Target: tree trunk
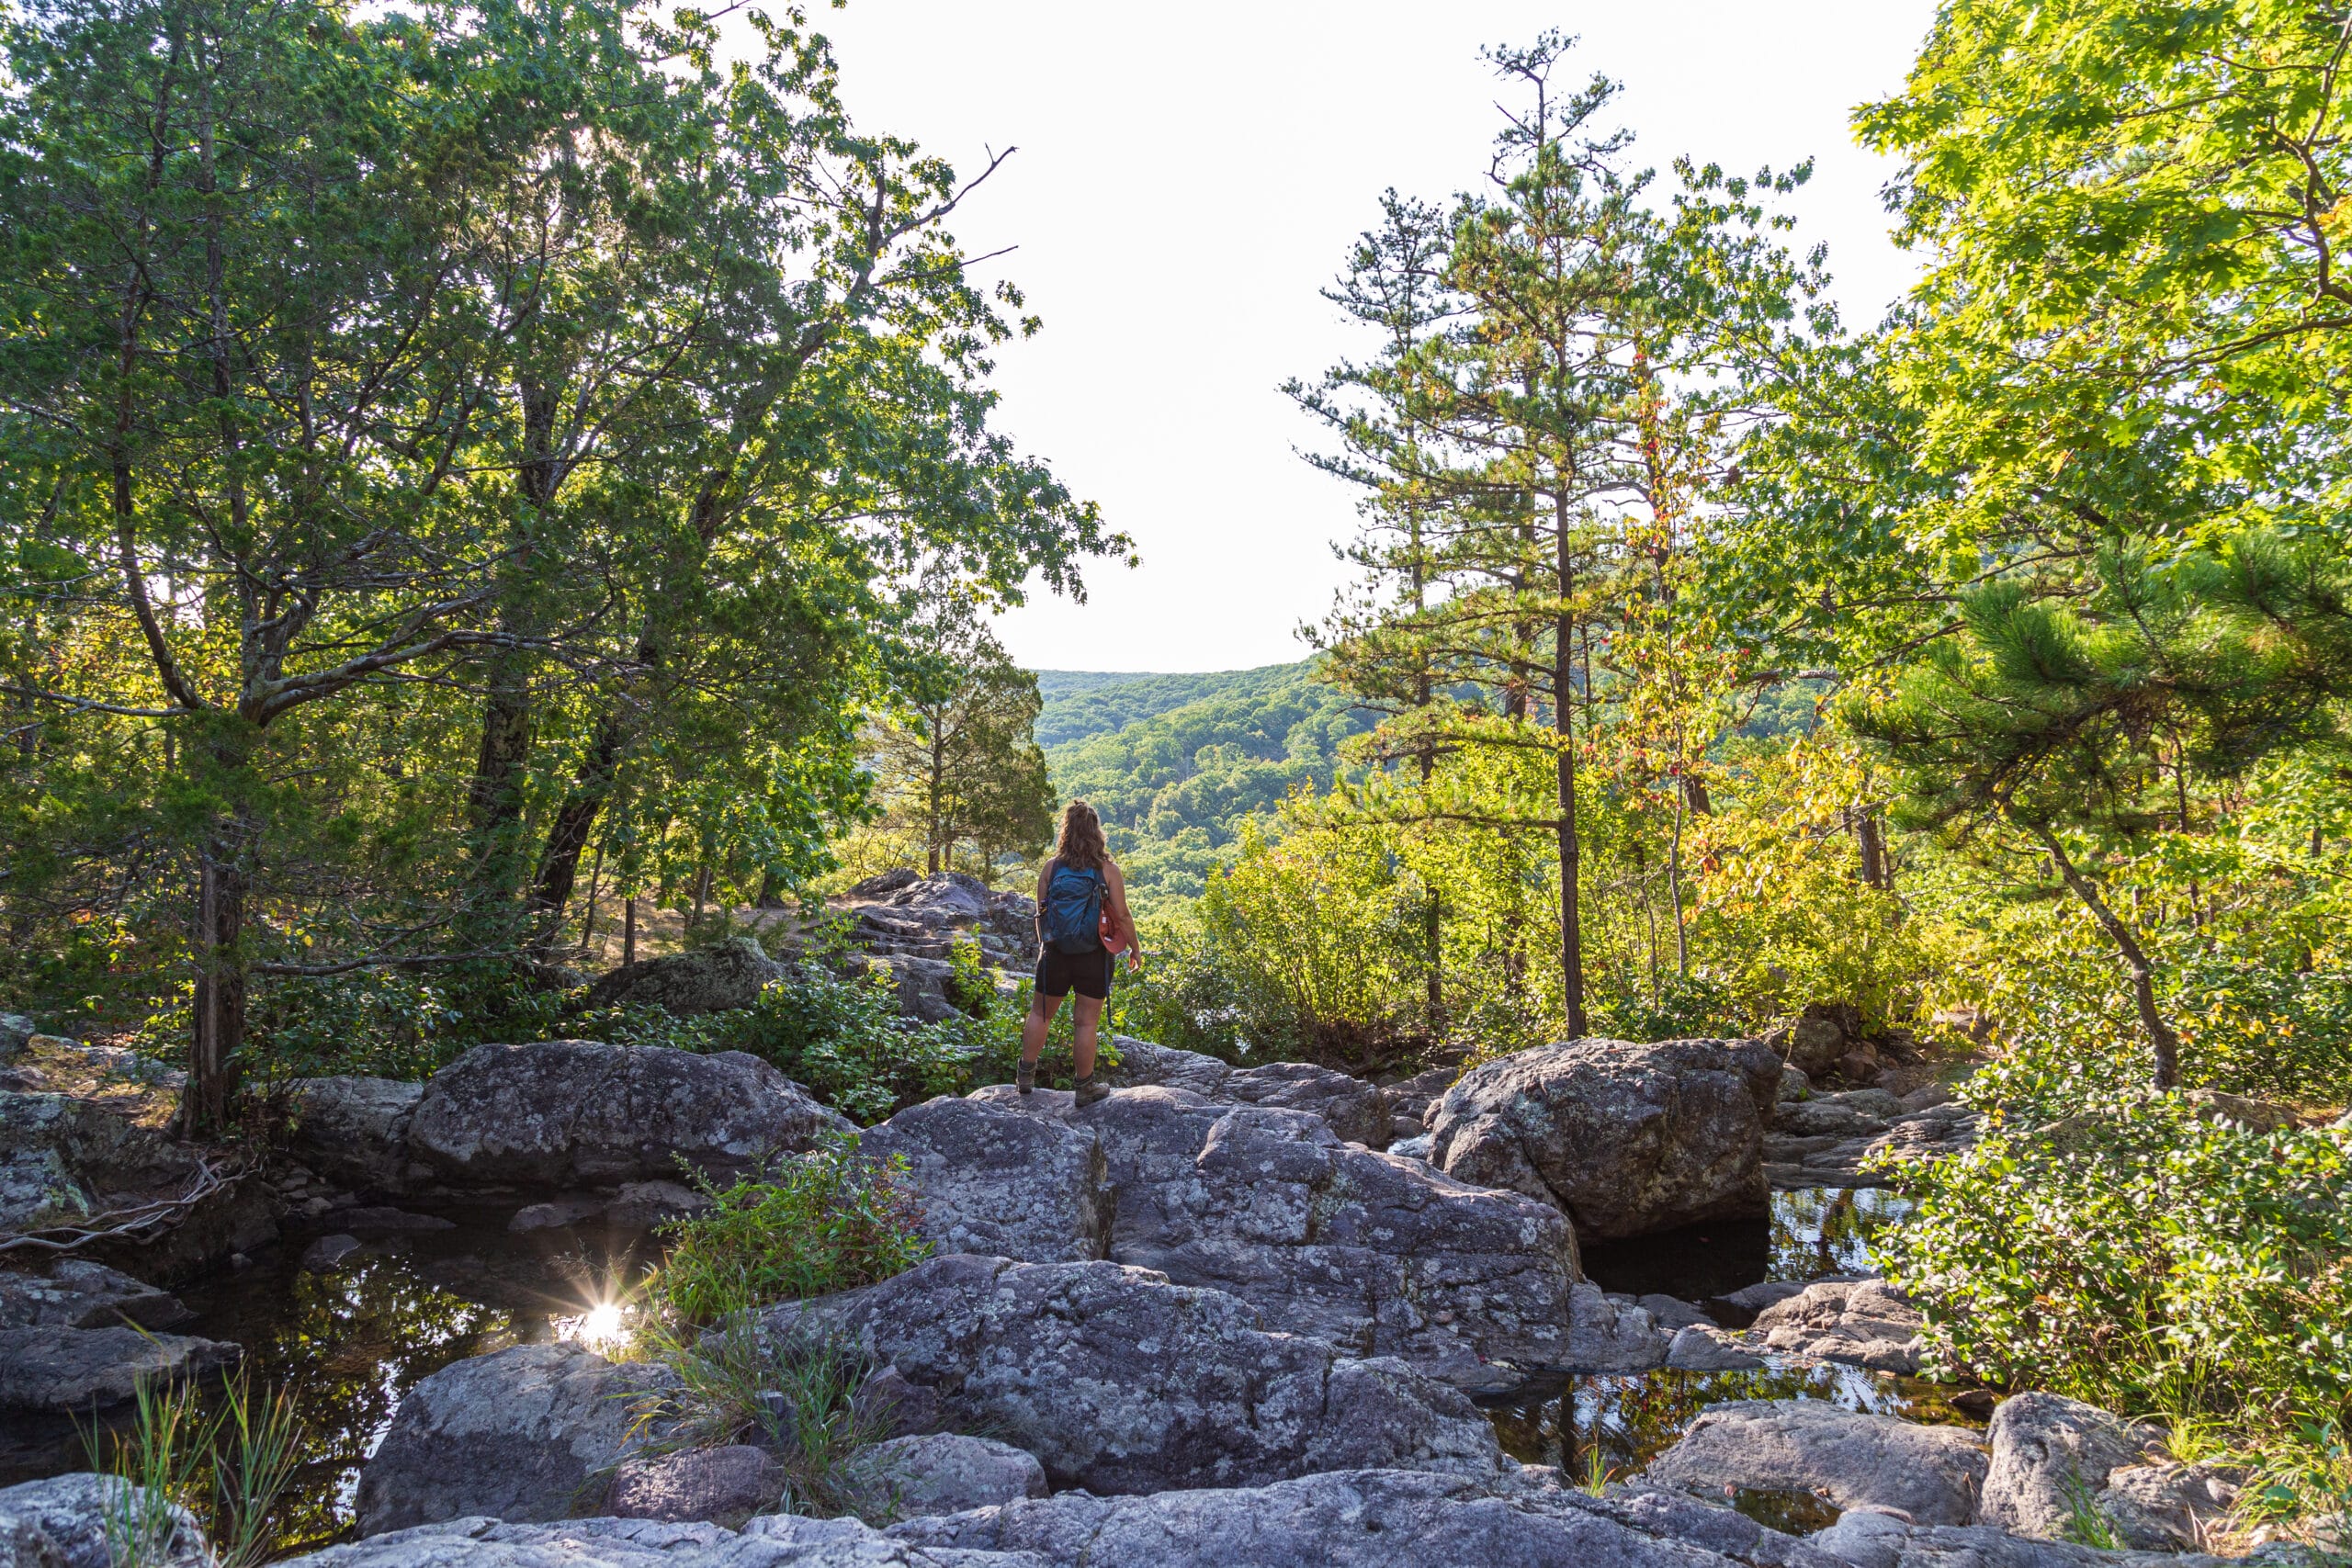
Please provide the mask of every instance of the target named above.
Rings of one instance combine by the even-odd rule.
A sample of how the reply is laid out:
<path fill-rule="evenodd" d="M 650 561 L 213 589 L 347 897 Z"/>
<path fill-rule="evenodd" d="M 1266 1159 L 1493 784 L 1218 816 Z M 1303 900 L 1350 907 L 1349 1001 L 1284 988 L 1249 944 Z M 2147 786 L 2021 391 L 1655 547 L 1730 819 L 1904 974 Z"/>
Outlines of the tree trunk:
<path fill-rule="evenodd" d="M 1575 581 L 1566 500 L 1564 494 L 1555 496 L 1555 566 L 1560 599 L 1555 620 L 1554 719 L 1557 748 L 1556 778 L 1558 810 L 1556 831 L 1561 880 L 1561 957 L 1566 1037 L 1580 1039 L 1587 1034 L 1580 928 L 1579 853 L 1572 727 L 1574 680 L 1574 620 L 1568 604 Z"/>
<path fill-rule="evenodd" d="M 564 911 L 576 883 L 578 862 L 610 795 L 626 738 L 616 711 L 608 710 L 600 720 L 595 735 L 558 811 L 541 855 L 531 895 L 531 909 L 549 931 L 560 929 Z"/>
<path fill-rule="evenodd" d="M 182 1123 L 190 1137 L 216 1134 L 226 1128 L 236 1092 L 246 1008 L 246 975 L 242 936 L 249 879 L 237 824 L 225 822 L 205 842 L 199 852 L 198 907 L 194 935 L 196 970 L 190 1066 L 183 1099 Z"/>
<path fill-rule="evenodd" d="M 1882 824 L 1875 809 L 1865 807 L 1856 825 L 1863 882 L 1872 888 L 1883 890 L 1891 888 L 1892 877 L 1887 864 Z"/>
<path fill-rule="evenodd" d="M 638 897 L 633 891 L 625 900 L 623 965 L 636 963 Z"/>
<path fill-rule="evenodd" d="M 2158 1011 L 2154 992 L 2154 966 L 2127 924 L 2113 913 L 2093 883 L 2079 872 L 2050 829 L 2038 824 L 2024 824 L 2039 839 L 2063 879 L 2114 942 L 2132 978 L 2136 1010 L 2152 1045 L 2154 1058 L 2154 1087 L 2162 1091 L 2177 1088 L 2178 1065 L 2178 1037 Z"/>

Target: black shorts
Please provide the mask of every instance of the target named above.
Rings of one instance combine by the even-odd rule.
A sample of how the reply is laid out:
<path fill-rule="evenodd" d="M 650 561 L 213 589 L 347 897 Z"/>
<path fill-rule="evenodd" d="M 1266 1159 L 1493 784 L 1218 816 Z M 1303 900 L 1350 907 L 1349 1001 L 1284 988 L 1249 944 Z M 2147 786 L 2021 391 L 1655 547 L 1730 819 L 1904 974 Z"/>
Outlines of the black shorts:
<path fill-rule="evenodd" d="M 1098 1000 L 1108 998 L 1113 971 L 1112 954 L 1102 947 L 1080 953 L 1066 953 L 1049 945 L 1046 945 L 1036 966 L 1035 989 L 1036 996 L 1057 999 L 1075 989 L 1080 995 Z"/>

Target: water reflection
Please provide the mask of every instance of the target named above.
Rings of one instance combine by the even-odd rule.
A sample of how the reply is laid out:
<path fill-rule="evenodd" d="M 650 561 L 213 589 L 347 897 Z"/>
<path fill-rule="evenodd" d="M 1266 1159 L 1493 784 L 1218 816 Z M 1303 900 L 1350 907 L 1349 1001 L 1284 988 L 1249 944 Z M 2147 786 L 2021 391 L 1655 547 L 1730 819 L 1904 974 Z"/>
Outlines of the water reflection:
<path fill-rule="evenodd" d="M 1596 1456 L 1601 1472 L 1620 1477 L 1634 1475 L 1680 1436 L 1705 1407 L 1733 1400 L 1809 1397 L 1849 1408 L 1937 1424 L 1981 1425 L 1948 1403 L 1951 1390 L 1919 1381 L 1888 1377 L 1846 1367 L 1818 1366 L 1712 1373 L 1672 1371 L 1586 1376 L 1533 1389 L 1488 1408 L 1489 1418 L 1505 1450 L 1522 1463 L 1555 1465 L 1581 1480 L 1592 1473 Z"/>
<path fill-rule="evenodd" d="M 653 1249 L 641 1231 L 553 1231 L 511 1236 L 502 1212 L 450 1213 L 455 1229 L 383 1236 L 325 1273 L 305 1269 L 299 1261 L 307 1237 L 294 1237 L 261 1255 L 245 1269 L 217 1274 L 177 1292 L 198 1317 L 177 1331 L 238 1342 L 245 1348 L 244 1365 L 257 1389 L 292 1388 L 304 1428 L 301 1460 L 293 1487 L 273 1520 L 273 1556 L 313 1550 L 348 1538 L 361 1463 L 379 1442 L 401 1397 L 416 1382 L 454 1361 L 522 1343 L 577 1336 L 594 1344 L 623 1325 L 628 1292 L 641 1279 Z M 85 1444 L 69 1423 L 60 1422 L 0 1447 L 0 1484 L 88 1467 Z"/>
<path fill-rule="evenodd" d="M 1629 1240 L 1592 1244 L 1582 1251 L 1585 1272 L 1608 1290 L 1634 1294 L 1662 1293 L 1701 1303 L 1767 1280 L 1807 1280 L 1827 1274 L 1869 1271 L 1873 1266 L 1868 1246 L 1871 1232 L 1908 1212 L 1909 1201 L 1885 1190 L 1805 1189 L 1773 1192 L 1769 1218 L 1709 1223 Z"/>

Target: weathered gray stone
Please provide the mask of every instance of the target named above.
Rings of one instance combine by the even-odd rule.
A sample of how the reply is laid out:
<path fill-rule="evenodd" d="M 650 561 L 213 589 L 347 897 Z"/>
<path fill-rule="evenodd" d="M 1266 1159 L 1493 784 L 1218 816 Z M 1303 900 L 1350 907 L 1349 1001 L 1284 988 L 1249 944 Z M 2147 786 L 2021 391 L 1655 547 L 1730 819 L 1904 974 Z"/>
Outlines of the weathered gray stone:
<path fill-rule="evenodd" d="M 682 1017 L 751 1007 L 765 986 L 789 976 L 788 967 L 769 958 L 754 939 L 743 935 L 703 949 L 620 966 L 600 978 L 589 989 L 581 1006 L 592 1010 L 625 1005 L 655 1005 Z"/>
<path fill-rule="evenodd" d="M 2080 1545 L 2019 1537 L 1988 1527 L 1930 1526 L 1904 1520 L 1883 1513 L 1860 1510 L 1847 1512 L 1836 1524 L 1805 1539 L 1808 1546 L 1853 1568 L 2222 1568 L 2229 1560 L 2201 1555 L 2101 1551 Z"/>
<path fill-rule="evenodd" d="M 1216 1057 L 1116 1034 L 1112 1042 L 1120 1058 L 1118 1066 L 1104 1071 L 1103 1081 L 1110 1086 L 1124 1088 L 1159 1087 L 1184 1089 L 1209 1099 L 1216 1099 L 1235 1068 Z"/>
<path fill-rule="evenodd" d="M 502 1522 L 491 1517 L 469 1517 L 360 1540 L 291 1561 L 307 1568 L 1061 1568 L 1033 1556 L 935 1551 L 887 1540 L 854 1521 L 793 1521 L 818 1527 L 806 1532 L 735 1532 L 713 1524 L 597 1517 L 558 1524 Z"/>
<path fill-rule="evenodd" d="M 37 1023 L 30 1016 L 0 1012 L 0 1065 L 9 1062 L 24 1052 L 31 1039 L 40 1032 Z"/>
<path fill-rule="evenodd" d="M 1634 1303 L 1644 1308 L 1661 1329 L 1670 1332 L 1690 1325 L 1715 1326 L 1715 1320 L 1702 1308 L 1691 1303 L 1662 1293 L 1649 1293 L 1634 1298 Z"/>
<path fill-rule="evenodd" d="M 165 1382 L 194 1376 L 233 1363 L 243 1352 L 235 1344 L 178 1335 L 151 1334 L 130 1326 L 89 1329 L 51 1325 L 0 1330 L 0 1409 L 77 1414 L 130 1400 L 140 1382 Z"/>
<path fill-rule="evenodd" d="M 1080 1113 L 1066 1096 L 1021 1096 L 1001 1085 L 975 1096 L 1035 1115 L 1062 1117 L 1101 1139 L 1115 1199 L 1111 1258 L 1159 1271 L 1177 1282 L 1227 1291 L 1251 1303 L 1273 1328 L 1315 1335 L 1354 1355 L 1397 1355 L 1430 1373 L 1475 1390 L 1509 1386 L 1529 1371 L 1570 1365 L 1568 1292 L 1577 1275 L 1573 1233 L 1555 1208 L 1515 1194 L 1467 1187 L 1417 1162 L 1342 1144 L 1320 1117 L 1306 1112 L 1212 1103 L 1186 1091 L 1158 1087 L 1122 1091 Z"/>
<path fill-rule="evenodd" d="M 152 1330 L 171 1329 L 192 1319 L 193 1314 L 177 1298 L 119 1271 L 87 1259 L 67 1257 L 53 1260 L 43 1272 L 0 1269 L 0 1329 L 50 1326 L 92 1329 L 128 1325 Z"/>
<path fill-rule="evenodd" d="M 1735 1562 L 1758 1568 L 1835 1568 L 1831 1561 L 1725 1508 L 1650 1496 L 1596 1498 L 1523 1474 L 1492 1485 L 1459 1477 L 1387 1470 L 1322 1473 L 1253 1489 L 1177 1491 L 1145 1496 L 1102 1497 L 1073 1494 L 895 1526 L 888 1538 L 923 1545 L 1028 1552 L 1051 1562 L 1099 1568 L 1727 1568 Z"/>
<path fill-rule="evenodd" d="M 1409 1121 L 1416 1131 L 1424 1131 L 1438 1102 L 1462 1075 L 1463 1069 L 1458 1066 L 1442 1066 L 1428 1069 L 1387 1087 L 1393 1113 L 1397 1117 Z"/>
<path fill-rule="evenodd" d="M 1462 1180 L 1519 1191 L 1559 1205 L 1585 1238 L 1623 1238 L 1712 1219 L 1762 1216 L 1770 1205 L 1761 1160 L 1764 1121 L 1774 1104 L 1781 1059 L 1758 1041 L 1686 1040 L 1650 1044 L 1589 1039 L 1520 1052 L 1474 1069 L 1446 1092 L 1431 1125 L 1433 1163 Z"/>
<path fill-rule="evenodd" d="M 928 1392 L 955 1426 L 989 1432 L 1036 1454 L 1055 1483 L 1113 1495 L 1201 1484 L 1251 1484 L 1312 1471 L 1380 1464 L 1494 1475 L 1507 1465 L 1487 1423 L 1463 1395 L 1393 1359 L 1352 1360 L 1318 1339 L 1261 1331 L 1250 1308 L 1225 1292 L 1176 1286 L 1152 1272 L 1105 1262 L 1031 1265 L 958 1255 L 933 1258 L 894 1279 L 836 1296 L 775 1307 L 762 1320 L 766 1333 L 846 1335 L 905 1382 Z"/>
<path fill-rule="evenodd" d="M 677 1178 L 680 1159 L 719 1178 L 753 1171 L 776 1153 L 806 1151 L 826 1135 L 853 1133 L 852 1124 L 761 1059 L 738 1051 L 702 1055 L 656 1046 L 623 1046 L 567 1039 L 520 1045 L 485 1044 L 472 1048 L 431 1080 L 410 1124 L 409 1142 L 419 1156 L 452 1179 L 558 1189 Z"/>
<path fill-rule="evenodd" d="M 1973 1522 L 1988 1461 L 1973 1434 L 1961 1428 L 1922 1426 L 1888 1416 L 1851 1411 L 1816 1400 L 1736 1401 L 1706 1408 L 1675 1445 L 1652 1461 L 1645 1472 L 1646 1480 L 1716 1493 L 1725 1488 L 1818 1493 L 1841 1509 L 1872 1506 L 1900 1509 L 1920 1523 L 1962 1525 Z"/>
<path fill-rule="evenodd" d="M 895 1438 L 857 1453 L 839 1470 L 839 1484 L 853 1512 L 876 1523 L 987 1507 L 1048 1495 L 1044 1465 L 1026 1450 L 992 1439 L 949 1433 L 936 1433 Z"/>
<path fill-rule="evenodd" d="M 79 1472 L 0 1489 L 0 1563 L 8 1568 L 114 1568 L 114 1555 L 106 1524 L 109 1511 L 148 1513 L 143 1493 L 119 1477 Z M 175 1505 L 164 1505 L 155 1518 L 168 1522 L 166 1538 L 147 1543 L 152 1555 L 144 1560 L 147 1568 L 203 1568 L 209 1561 L 203 1534 L 193 1516 Z"/>
<path fill-rule="evenodd" d="M 397 1194 L 407 1190 L 418 1174 L 406 1142 L 409 1126 L 425 1089 L 415 1081 L 345 1076 L 297 1080 L 290 1094 L 294 1116 L 288 1149 L 297 1159 L 328 1180 L 358 1190 Z"/>
<path fill-rule="evenodd" d="M 873 878 L 852 888 L 845 900 L 857 915 L 850 940 L 872 953 L 947 961 L 958 942 L 976 943 L 985 966 L 1021 969 L 1033 966 L 1038 954 L 1035 898 L 1016 890 L 994 890 L 969 874 L 948 872 L 887 886 L 885 878 Z"/>
<path fill-rule="evenodd" d="M 1577 1371 L 1618 1373 L 1647 1371 L 1664 1365 L 1668 1353 L 1671 1337 L 1661 1331 L 1648 1312 L 1629 1299 L 1612 1299 L 1589 1280 L 1574 1285 L 1569 1314 L 1570 1338 L 1565 1366 Z"/>
<path fill-rule="evenodd" d="M 1766 1365 L 1762 1359 L 1740 1348 L 1724 1330 L 1691 1324 L 1677 1330 L 1666 1354 L 1665 1366 L 1677 1371 L 1716 1371 L 1754 1370 Z"/>
<path fill-rule="evenodd" d="M 1897 1290 L 1882 1279 L 1817 1281 L 1758 1312 L 1748 1341 L 1785 1357 L 1860 1366 L 1869 1370 L 1915 1376 L 1918 1371 L 1925 1315 Z"/>
<path fill-rule="evenodd" d="M 514 1522 L 560 1519 L 592 1511 L 607 1473 L 639 1450 L 647 1434 L 630 1433 L 643 1397 L 674 1385 L 674 1375 L 655 1364 L 616 1364 L 574 1343 L 520 1346 L 457 1362 L 420 1381 L 402 1398 L 384 1439 L 362 1470 L 356 1502 L 359 1530 L 367 1536 L 481 1514 Z"/>
<path fill-rule="evenodd" d="M 617 1518 L 712 1523 L 739 1530 L 752 1517 L 775 1506 L 786 1487 L 784 1472 L 773 1455 L 745 1444 L 688 1450 L 624 1461 L 616 1472 L 602 1505 L 603 1511 Z"/>
<path fill-rule="evenodd" d="M 1339 1138 L 1382 1149 L 1390 1143 L 1392 1116 L 1387 1093 L 1375 1086 L 1335 1070 L 1303 1063 L 1278 1063 L 1233 1072 L 1225 1078 L 1219 1096 L 1239 1102 L 1310 1112 L 1322 1118 Z"/>
<path fill-rule="evenodd" d="M 1935 1086 L 1932 1096 L 1914 1104 L 1876 1088 L 1814 1095 L 1800 1102 L 1781 1101 L 1765 1137 L 1764 1158 L 1768 1176 L 1773 1186 L 1784 1189 L 1824 1187 L 1861 1188 L 1888 1186 L 1893 1177 L 1875 1163 L 1884 1154 L 1905 1161 L 1939 1157 L 1969 1147 L 1981 1134 L 1982 1115 Z"/>
<path fill-rule="evenodd" d="M 2035 1390 L 2004 1400 L 1995 1411 L 1985 1438 L 1992 1456 L 1981 1506 L 1981 1522 L 2015 1534 L 2050 1541 L 2064 1539 L 2077 1498 L 2089 1499 L 2106 1487 L 2110 1472 L 2139 1463 L 2157 1435 L 2091 1404 Z"/>
<path fill-rule="evenodd" d="M 2110 1471 L 2096 1503 L 2125 1546 L 2144 1550 L 2175 1551 L 2204 1545 L 2210 1525 L 2228 1515 L 2238 1500 L 2240 1484 L 2228 1474 L 2211 1466 L 2166 1461 L 2128 1465 Z"/>
<path fill-rule="evenodd" d="M 909 1183 L 920 1198 L 922 1233 L 940 1252 L 991 1255 L 1035 1263 L 1101 1258 L 1108 1245 L 1112 1201 L 1102 1150 L 1092 1132 L 990 1100 L 942 1097 L 904 1111 L 861 1134 L 861 1149 L 876 1159 L 903 1156 L 910 1167 Z"/>

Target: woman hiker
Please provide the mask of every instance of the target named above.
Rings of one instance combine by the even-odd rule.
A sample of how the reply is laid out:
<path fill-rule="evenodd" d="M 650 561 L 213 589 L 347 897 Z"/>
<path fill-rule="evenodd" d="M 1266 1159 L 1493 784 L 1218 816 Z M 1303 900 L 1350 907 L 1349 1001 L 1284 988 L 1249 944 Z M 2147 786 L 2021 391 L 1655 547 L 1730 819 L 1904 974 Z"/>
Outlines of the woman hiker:
<path fill-rule="evenodd" d="M 1123 876 L 1109 854 L 1096 812 L 1084 801 L 1072 801 L 1064 811 L 1056 854 L 1042 866 L 1037 883 L 1037 931 L 1042 953 L 1035 972 L 1033 1003 L 1025 1021 L 1016 1085 L 1021 1095 L 1033 1092 L 1035 1069 L 1063 998 L 1076 989 L 1074 1058 L 1076 1101 L 1080 1108 L 1105 1099 L 1110 1089 L 1093 1080 L 1099 1021 L 1109 991 L 1114 953 L 1125 949 L 1131 968 L 1139 964 L 1135 929 L 1125 899 Z"/>

